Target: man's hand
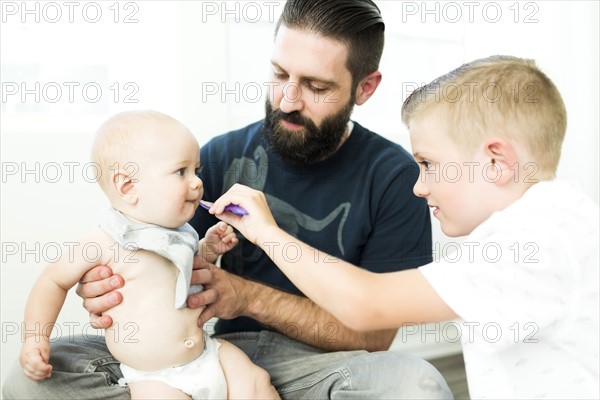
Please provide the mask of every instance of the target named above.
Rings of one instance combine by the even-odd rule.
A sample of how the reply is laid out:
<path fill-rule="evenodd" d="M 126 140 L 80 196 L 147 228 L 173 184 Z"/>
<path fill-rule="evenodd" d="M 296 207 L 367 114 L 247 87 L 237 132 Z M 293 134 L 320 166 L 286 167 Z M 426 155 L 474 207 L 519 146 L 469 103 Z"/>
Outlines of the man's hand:
<path fill-rule="evenodd" d="M 105 329 L 111 327 L 113 322 L 111 317 L 101 314 L 122 302 L 122 295 L 116 289 L 121 288 L 125 282 L 120 275 L 113 275 L 112 270 L 106 266 L 98 266 L 88 271 L 81 279 L 76 289 L 76 293 L 83 298 L 83 306 L 90 314 L 91 326 L 95 328 L 100 328 Z"/>
<path fill-rule="evenodd" d="M 233 319 L 246 314 L 249 296 L 247 294 L 251 288 L 250 282 L 227 272 L 212 264 L 205 262 L 201 257 L 197 256 L 194 260 L 194 270 L 192 276 L 192 284 L 201 284 L 205 287 L 203 292 L 189 296 L 187 302 L 189 308 L 206 307 L 201 313 L 198 320 L 198 326 L 202 326 L 209 320 L 214 317 L 225 319 Z"/>

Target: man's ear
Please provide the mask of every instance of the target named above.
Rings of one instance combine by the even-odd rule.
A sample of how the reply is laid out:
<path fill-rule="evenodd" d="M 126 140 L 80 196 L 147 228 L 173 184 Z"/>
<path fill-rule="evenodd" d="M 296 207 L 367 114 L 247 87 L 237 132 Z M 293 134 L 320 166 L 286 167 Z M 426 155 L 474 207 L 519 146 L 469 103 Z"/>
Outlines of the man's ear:
<path fill-rule="evenodd" d="M 520 166 L 518 165 L 519 161 L 518 155 L 512 143 L 506 139 L 495 137 L 487 139 L 484 143 L 484 152 L 487 159 L 490 159 L 485 172 L 495 183 L 504 184 L 514 180 L 516 172 L 518 174 Z"/>
<path fill-rule="evenodd" d="M 366 102 L 374 93 L 381 81 L 382 75 L 380 71 L 375 71 L 362 79 L 357 88 L 355 98 L 355 104 L 360 106 Z"/>
<path fill-rule="evenodd" d="M 133 179 L 127 172 L 120 170 L 114 174 L 112 180 L 114 181 L 112 183 L 119 198 L 129 204 L 136 204 L 138 200 L 137 191 L 137 180 Z"/>

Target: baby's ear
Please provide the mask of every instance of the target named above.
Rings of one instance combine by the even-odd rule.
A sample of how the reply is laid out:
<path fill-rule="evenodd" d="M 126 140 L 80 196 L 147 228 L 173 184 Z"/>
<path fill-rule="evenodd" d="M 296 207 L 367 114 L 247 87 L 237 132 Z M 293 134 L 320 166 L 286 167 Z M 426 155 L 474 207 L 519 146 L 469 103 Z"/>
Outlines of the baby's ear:
<path fill-rule="evenodd" d="M 113 185 L 118 197 L 129 204 L 136 204 L 138 200 L 136 187 L 137 181 L 130 176 L 126 171 L 116 171 L 113 177 Z"/>
<path fill-rule="evenodd" d="M 494 137 L 486 140 L 484 144 L 484 151 L 486 156 L 490 161 L 488 166 L 496 171 L 489 171 L 489 176 L 495 177 L 494 182 L 503 185 L 513 181 L 515 177 L 515 172 L 519 170 L 519 159 L 515 148 L 511 142 L 502 138 Z"/>

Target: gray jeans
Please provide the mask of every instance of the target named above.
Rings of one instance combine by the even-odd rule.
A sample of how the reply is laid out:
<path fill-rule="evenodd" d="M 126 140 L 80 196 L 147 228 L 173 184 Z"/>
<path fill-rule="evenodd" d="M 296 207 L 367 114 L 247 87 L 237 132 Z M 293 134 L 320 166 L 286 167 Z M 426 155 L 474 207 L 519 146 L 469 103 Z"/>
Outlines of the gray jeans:
<path fill-rule="evenodd" d="M 293 340 L 272 331 L 244 332 L 217 336 L 237 345 L 257 364 L 269 372 L 273 384 L 283 399 L 401 399 L 409 398 L 444 399 L 452 398 L 451 392 L 440 373 L 432 366 L 420 358 L 391 351 L 369 353 L 365 351 L 326 352 Z M 41 382 L 34 382 L 25 377 L 17 362 L 4 383 L 3 399 L 129 399 L 129 390 L 117 384 L 121 375 L 119 364 L 109 353 L 102 336 L 72 336 L 53 343 L 50 362 L 53 366 L 52 377 Z"/>

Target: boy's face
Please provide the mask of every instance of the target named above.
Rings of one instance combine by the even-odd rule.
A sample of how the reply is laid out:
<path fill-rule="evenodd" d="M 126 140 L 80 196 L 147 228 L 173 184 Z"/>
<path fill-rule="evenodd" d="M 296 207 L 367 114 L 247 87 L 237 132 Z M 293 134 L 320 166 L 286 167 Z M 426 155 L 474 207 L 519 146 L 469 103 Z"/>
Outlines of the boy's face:
<path fill-rule="evenodd" d="M 410 135 L 413 154 L 420 167 L 420 174 L 413 190 L 416 196 L 425 198 L 433 211 L 433 215 L 440 221 L 442 231 L 448 236 L 454 237 L 468 235 L 495 211 L 493 200 L 495 172 L 490 172 L 490 159 L 485 157 L 483 150 L 477 150 L 468 158 L 450 138 L 443 118 L 433 113 L 424 112 L 429 116 L 419 115 L 410 121 Z"/>
<path fill-rule="evenodd" d="M 158 123 L 153 125 L 144 132 L 144 140 L 135 151 L 137 158 L 132 164 L 137 169 L 131 178 L 136 180 L 135 187 L 137 199 L 132 217 L 141 221 L 171 228 L 175 228 L 181 226 L 192 218 L 203 195 L 203 188 L 201 180 L 197 175 L 200 167 L 198 143 L 191 133 L 175 125 Z"/>
<path fill-rule="evenodd" d="M 304 153 L 309 146 L 316 149 L 328 147 L 330 155 L 335 152 L 344 135 L 354 102 L 352 98 L 352 77 L 345 64 L 348 56 L 347 46 L 339 42 L 301 30 L 289 28 L 281 24 L 276 37 L 272 57 L 272 87 L 269 93 L 267 118 L 273 141 L 284 141 L 282 148 L 289 149 L 288 153 Z M 310 158 L 310 152 L 304 159 Z M 289 154 L 292 159 L 295 154 Z"/>

